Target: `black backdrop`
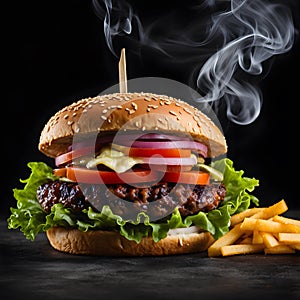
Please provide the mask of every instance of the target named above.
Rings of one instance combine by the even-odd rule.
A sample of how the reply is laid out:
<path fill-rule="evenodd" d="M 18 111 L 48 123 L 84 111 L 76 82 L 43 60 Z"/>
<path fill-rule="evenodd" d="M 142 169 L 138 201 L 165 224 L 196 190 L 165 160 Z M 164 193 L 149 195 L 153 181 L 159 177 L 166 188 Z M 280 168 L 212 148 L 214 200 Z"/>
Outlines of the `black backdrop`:
<path fill-rule="evenodd" d="M 5 89 L 8 93 L 3 101 L 6 107 L 2 111 L 2 163 L 5 167 L 1 179 L 1 211 L 7 216 L 9 206 L 15 205 L 12 193 L 13 187 L 20 187 L 19 179 L 28 177 L 27 161 L 44 161 L 53 166 L 53 161 L 40 153 L 37 148 L 40 133 L 44 125 L 57 110 L 81 98 L 95 95 L 118 82 L 118 59 L 109 50 L 105 42 L 102 23 L 93 11 L 91 1 L 83 0 L 65 0 L 61 1 L 28 1 L 21 3 L 13 1 L 8 8 L 4 36 L 7 40 L 4 44 L 3 67 L 5 64 Z M 299 76 L 299 38 L 296 37 L 295 44 L 289 52 L 273 59 L 270 71 L 260 82 L 264 100 L 260 116 L 250 125 L 238 125 L 226 120 L 222 124 L 229 148 L 228 157 L 233 160 L 236 168 L 245 170 L 245 176 L 259 178 L 260 186 L 254 191 L 263 205 L 269 205 L 283 198 L 287 201 L 290 208 L 300 208 L 297 190 L 298 178 L 296 141 L 298 136 L 297 127 L 298 113 L 296 106 L 298 98 Z M 148 76 L 169 78 L 187 84 L 190 69 L 165 62 L 159 52 L 148 50 L 143 53 L 143 57 L 134 55 L 129 48 L 127 52 L 127 65 L 128 79 Z M 160 1 L 130 1 L 141 17 L 149 22 L 167 13 L 171 8 L 162 8 Z M 299 28 L 299 7 L 292 6 L 296 28 Z M 182 1 L 165 1 L 177 9 L 184 5 Z"/>

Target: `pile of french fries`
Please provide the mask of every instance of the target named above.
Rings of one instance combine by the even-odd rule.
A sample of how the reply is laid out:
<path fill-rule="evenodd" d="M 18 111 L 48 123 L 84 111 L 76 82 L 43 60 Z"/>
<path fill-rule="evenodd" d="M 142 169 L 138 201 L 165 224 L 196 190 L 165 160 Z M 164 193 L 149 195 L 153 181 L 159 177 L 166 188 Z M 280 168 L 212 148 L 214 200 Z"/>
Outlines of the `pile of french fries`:
<path fill-rule="evenodd" d="M 208 249 L 208 257 L 227 256 L 256 253 L 273 254 L 290 254 L 300 250 L 300 220 L 279 216 L 288 210 L 287 204 L 283 199 L 273 205 L 266 207 L 257 207 L 248 209 L 231 217 L 230 230 L 224 235 L 213 243 Z"/>

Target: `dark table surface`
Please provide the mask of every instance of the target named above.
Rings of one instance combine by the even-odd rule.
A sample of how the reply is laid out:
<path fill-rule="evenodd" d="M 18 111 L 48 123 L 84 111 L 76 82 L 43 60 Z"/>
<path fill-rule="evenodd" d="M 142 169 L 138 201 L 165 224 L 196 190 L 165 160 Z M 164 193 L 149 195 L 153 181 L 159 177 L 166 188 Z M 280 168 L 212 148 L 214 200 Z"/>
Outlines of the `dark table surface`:
<path fill-rule="evenodd" d="M 289 255 L 267 255 L 262 254 L 209 258 L 206 252 L 197 254 L 161 257 L 114 258 L 71 255 L 59 252 L 51 248 L 45 235 L 40 233 L 34 242 L 25 239 L 22 233 L 16 230 L 8 230 L 4 218 L 0 223 L 0 299 L 46 299 L 135 299 L 139 298 L 172 299 L 214 299 L 259 299 L 300 299 L 300 252 Z"/>

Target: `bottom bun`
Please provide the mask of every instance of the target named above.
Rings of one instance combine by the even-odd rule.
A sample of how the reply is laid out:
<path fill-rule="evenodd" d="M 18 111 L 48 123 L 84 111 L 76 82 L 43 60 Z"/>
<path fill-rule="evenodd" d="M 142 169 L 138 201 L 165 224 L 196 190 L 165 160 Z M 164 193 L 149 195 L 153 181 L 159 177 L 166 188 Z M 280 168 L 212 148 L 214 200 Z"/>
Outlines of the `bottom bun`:
<path fill-rule="evenodd" d="M 100 230 L 84 232 L 74 229 L 59 227 L 53 227 L 46 232 L 49 241 L 52 247 L 57 250 L 73 254 L 107 256 L 157 256 L 181 254 L 201 252 L 206 250 L 215 240 L 209 232 L 181 234 L 170 235 L 156 243 L 151 237 L 143 238 L 140 243 L 128 240 L 117 232 L 111 231 L 104 231 Z"/>

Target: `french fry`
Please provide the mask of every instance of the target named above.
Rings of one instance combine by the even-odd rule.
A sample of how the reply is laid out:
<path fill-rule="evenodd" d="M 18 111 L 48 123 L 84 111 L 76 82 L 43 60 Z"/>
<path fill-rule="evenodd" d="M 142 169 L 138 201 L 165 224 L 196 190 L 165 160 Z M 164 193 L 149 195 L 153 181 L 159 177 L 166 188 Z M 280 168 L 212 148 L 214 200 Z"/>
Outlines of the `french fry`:
<path fill-rule="evenodd" d="M 224 235 L 214 242 L 208 249 L 208 256 L 210 257 L 219 256 L 222 254 L 221 251 L 221 247 L 233 244 L 235 242 L 244 234 L 244 231 L 240 229 L 240 224 L 237 225 L 233 227 L 233 228 Z"/>
<path fill-rule="evenodd" d="M 244 218 L 253 216 L 255 214 L 263 210 L 264 210 L 264 208 L 260 208 L 254 207 L 255 208 L 251 208 L 239 213 L 232 216 L 230 220 L 231 227 L 237 224 L 242 222 L 244 219 Z"/>
<path fill-rule="evenodd" d="M 260 231 L 275 233 L 285 232 L 288 233 L 300 233 L 300 227 L 297 226 L 292 224 L 284 224 L 268 220 L 257 219 L 256 222 L 255 229 L 259 230 Z"/>
<path fill-rule="evenodd" d="M 252 243 L 255 244 L 263 244 L 264 240 L 263 242 L 263 238 L 262 236 L 258 230 L 254 230 L 253 232 Z"/>
<path fill-rule="evenodd" d="M 240 244 L 251 244 L 252 242 L 252 238 L 249 236 L 246 237 L 237 243 Z"/>
<path fill-rule="evenodd" d="M 295 249 L 287 245 L 280 245 L 270 248 L 265 248 L 264 251 L 265 254 L 286 254 L 295 253 Z"/>
<path fill-rule="evenodd" d="M 241 224 L 241 227 L 239 227 L 243 230 L 247 230 L 251 231 L 256 230 L 256 227 L 257 219 L 247 218 L 245 218 Z"/>
<path fill-rule="evenodd" d="M 262 232 L 261 235 L 263 239 L 263 242 L 267 248 L 270 248 L 275 247 L 280 245 L 280 243 L 278 241 L 271 233 L 267 232 Z"/>
<path fill-rule="evenodd" d="M 273 221 L 274 221 L 284 224 L 292 224 L 300 227 L 300 220 L 297 220 L 289 218 L 276 215 L 275 217 L 274 215 Z"/>
<path fill-rule="evenodd" d="M 267 207 L 251 216 L 251 218 L 258 219 L 268 219 L 274 217 L 275 215 L 279 215 L 287 211 L 288 209 L 286 202 L 282 199 L 282 200 L 278 202 L 271 206 Z"/>
<path fill-rule="evenodd" d="M 300 233 L 279 233 L 278 236 L 278 240 L 281 242 L 291 244 L 300 244 Z"/>
<path fill-rule="evenodd" d="M 262 252 L 265 254 L 290 254 L 300 250 L 300 220 L 279 216 L 283 213 L 287 211 L 287 206 L 284 200 L 281 200 L 273 205 L 262 208 L 254 208 L 248 209 L 231 217 L 231 224 L 232 228 L 225 235 L 214 242 L 208 249 L 208 257 L 219 256 L 226 256 L 256 253 Z"/>
<path fill-rule="evenodd" d="M 265 246 L 262 244 L 240 244 L 238 245 L 229 245 L 221 247 L 221 249 L 220 250 L 223 256 L 228 256 L 240 254 L 247 254 L 256 253 L 264 251 Z"/>

